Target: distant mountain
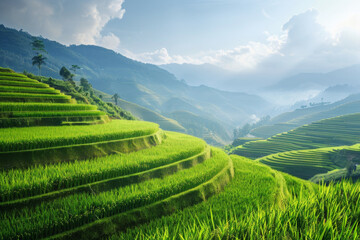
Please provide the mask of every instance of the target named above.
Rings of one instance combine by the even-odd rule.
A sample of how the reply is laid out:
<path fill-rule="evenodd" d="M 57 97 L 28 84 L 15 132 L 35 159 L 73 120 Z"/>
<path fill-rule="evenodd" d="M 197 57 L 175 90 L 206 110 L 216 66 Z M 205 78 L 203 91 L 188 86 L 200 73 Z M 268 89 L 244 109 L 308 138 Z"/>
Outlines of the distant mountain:
<path fill-rule="evenodd" d="M 255 136 L 264 138 L 268 138 L 274 135 L 282 132 L 286 132 L 301 126 L 307 124 L 327 118 L 335 117 L 337 116 L 356 113 L 360 113 L 360 93 L 349 96 L 339 101 L 329 104 L 318 105 L 313 107 L 308 107 L 288 112 L 283 113 L 271 119 L 266 125 L 256 128 L 251 131 L 251 134 Z"/>
<path fill-rule="evenodd" d="M 192 86 L 196 86 L 205 85 L 217 88 L 221 88 L 221 87 L 226 80 L 230 78 L 234 75 L 233 73 L 211 64 L 202 64 L 198 65 L 194 64 L 177 64 L 173 63 L 171 64 L 160 65 L 158 66 L 168 71 L 173 74 L 179 79 L 184 80 L 188 84 Z"/>
<path fill-rule="evenodd" d="M 227 92 L 204 86 L 194 87 L 178 80 L 174 75 L 163 69 L 151 64 L 146 64 L 132 60 L 110 50 L 98 46 L 72 45 L 68 47 L 54 41 L 43 39 L 47 53 L 46 65 L 42 66 L 42 75 L 59 78 L 59 69 L 63 66 L 69 67 L 73 64 L 78 64 L 81 68 L 77 73 L 77 78 L 86 77 L 96 89 L 111 94 L 117 93 L 125 100 L 135 103 L 166 116 L 175 111 L 186 111 L 203 118 L 209 119 L 223 125 L 229 132 L 234 127 L 248 122 L 253 114 L 259 116 L 266 115 L 273 106 L 259 96 L 233 92 Z M 28 33 L 7 28 L 0 24 L 0 66 L 10 67 L 19 72 L 26 71 L 37 73 L 37 69 L 31 65 L 31 59 L 34 54 L 30 45 L 33 37 Z M 231 139 L 222 139 L 226 142 Z"/>
<path fill-rule="evenodd" d="M 353 86 L 360 86 L 360 64 L 359 64 L 329 72 L 330 73 L 303 73 L 283 79 L 275 84 L 269 87 L 268 90 L 294 91 L 301 91 L 314 89 L 323 90 L 329 87 L 341 84 L 345 84 Z"/>

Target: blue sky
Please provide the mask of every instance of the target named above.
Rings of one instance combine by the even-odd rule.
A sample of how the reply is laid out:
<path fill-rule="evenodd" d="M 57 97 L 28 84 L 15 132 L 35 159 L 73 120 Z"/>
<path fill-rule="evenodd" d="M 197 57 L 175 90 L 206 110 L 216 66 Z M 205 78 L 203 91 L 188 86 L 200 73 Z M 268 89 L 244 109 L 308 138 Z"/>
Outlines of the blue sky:
<path fill-rule="evenodd" d="M 300 72 L 324 72 L 360 63 L 360 0 L 194 0 L 59 0 L 55 1 L 43 0 L 0 0 L 0 22 L 6 26 L 24 30 L 34 35 L 40 35 L 67 45 L 74 44 L 93 44 L 108 48 L 137 60 L 154 64 L 183 63 L 198 64 L 209 63 L 230 71 L 245 74 L 258 74 L 276 78 Z"/>
<path fill-rule="evenodd" d="M 312 7 L 311 1 L 294 1 L 284 0 L 280 1 L 240 0 L 188 0 L 180 1 L 158 0 L 151 1 L 139 0 L 124 1 L 123 7 L 127 11 L 122 19 L 113 19 L 103 28 L 103 33 L 112 32 L 120 38 L 122 48 L 138 53 L 147 51 L 151 51 L 165 47 L 173 54 L 188 55 L 197 52 L 213 50 L 225 48 L 233 48 L 241 44 L 245 44 L 250 41 L 264 41 L 267 37 L 265 32 L 280 34 L 282 25 L 294 15 L 305 11 Z"/>

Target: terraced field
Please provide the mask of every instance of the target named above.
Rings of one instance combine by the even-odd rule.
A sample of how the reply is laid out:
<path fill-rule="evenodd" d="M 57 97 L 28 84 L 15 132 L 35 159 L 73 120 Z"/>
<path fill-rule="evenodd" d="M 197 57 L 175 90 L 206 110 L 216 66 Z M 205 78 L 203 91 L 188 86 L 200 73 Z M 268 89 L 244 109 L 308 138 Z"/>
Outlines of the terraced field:
<path fill-rule="evenodd" d="M 356 160 L 360 160 L 360 144 L 356 144 L 351 146 L 346 146 L 322 148 L 307 150 L 299 150 L 284 152 L 273 154 L 258 159 L 256 160 L 267 165 L 277 170 L 288 173 L 294 176 L 304 179 L 309 179 L 316 175 L 337 169 L 345 168 L 348 159 Z"/>
<path fill-rule="evenodd" d="M 104 233 L 110 226 L 118 230 L 129 225 L 135 225 L 140 222 L 171 213 L 175 210 L 200 202 L 221 191 L 233 176 L 232 162 L 222 151 L 209 148 L 204 141 L 190 136 L 178 133 L 166 132 L 166 137 L 159 146 L 125 154 L 118 154 L 81 161 L 74 161 L 63 163 L 34 165 L 26 168 L 13 168 L 9 170 L 3 169 L 0 176 L 1 181 L 0 226 L 2 239 L 35 239 L 60 234 L 54 238 L 65 239 L 88 239 L 88 233 L 93 237 Z"/>
<path fill-rule="evenodd" d="M 254 159 L 281 152 L 321 148 L 335 146 L 353 145 L 360 142 L 360 114 L 350 114 L 342 116 L 326 119 L 307 125 L 295 129 L 285 133 L 279 134 L 265 140 L 250 142 L 236 148 L 231 152 L 234 154 L 245 156 Z"/>
<path fill-rule="evenodd" d="M 105 113 L 96 110 L 95 106 L 84 104 L 76 104 L 72 99 L 47 85 L 8 70 L 1 69 L 0 76 L 0 183 L 0 239 L 38 239 L 42 238 L 63 239 L 96 239 L 173 212 L 201 202 L 218 193 L 230 182 L 234 174 L 232 160 L 222 151 L 208 146 L 203 140 L 180 133 L 166 132 L 160 129 L 158 124 L 141 121 L 115 120 L 108 122 Z M 102 124 L 87 124 L 99 120 L 93 117 L 101 116 Z M 35 126 L 37 125 L 62 125 L 60 126 Z M 70 124 L 66 121 L 77 121 Z"/>
<path fill-rule="evenodd" d="M 301 126 L 305 124 L 309 124 L 320 120 L 334 117 L 343 115 L 352 114 L 360 112 L 360 106 L 359 95 L 352 95 L 347 98 L 329 105 L 327 105 L 302 109 L 298 109 L 292 112 L 282 114 L 276 117 L 270 121 L 269 125 L 262 126 L 254 129 L 251 132 L 252 135 L 264 138 L 268 138 L 279 133 L 286 132 Z"/>
<path fill-rule="evenodd" d="M 22 74 L 16 73 L 9 69 L 0 68 L 0 128 L 9 127 L 40 126 L 38 125 L 93 124 L 104 123 L 109 121 L 108 117 L 104 112 L 100 111 L 94 106 L 82 104 L 76 104 L 75 100 L 48 85 L 27 77 Z"/>

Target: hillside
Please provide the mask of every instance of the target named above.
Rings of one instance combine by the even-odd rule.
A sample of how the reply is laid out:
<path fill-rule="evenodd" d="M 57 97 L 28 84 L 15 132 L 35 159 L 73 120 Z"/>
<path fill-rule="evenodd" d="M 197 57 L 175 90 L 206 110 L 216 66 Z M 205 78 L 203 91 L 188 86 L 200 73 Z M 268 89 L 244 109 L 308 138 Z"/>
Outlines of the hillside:
<path fill-rule="evenodd" d="M 265 138 L 268 138 L 279 133 L 288 131 L 297 127 L 327 118 L 360 112 L 360 94 L 353 94 L 341 100 L 331 104 L 309 107 L 301 109 L 297 109 L 291 112 L 283 113 L 271 119 L 266 125 L 253 129 L 251 132 L 252 135 Z"/>
<path fill-rule="evenodd" d="M 191 136 L 173 132 L 164 132 L 157 124 L 143 121 L 111 120 L 104 112 L 96 110 L 96 106 L 84 103 L 88 100 L 81 93 L 80 88 L 73 86 L 78 92 L 72 92 L 82 103 L 78 104 L 76 100 L 44 83 L 8 69 L 0 68 L 0 111 L 1 115 L 0 142 L 0 239 L 37 239 L 50 237 L 56 239 L 97 239 L 115 232 L 204 201 L 220 192 L 232 180 L 234 172 L 232 160 L 223 152 L 209 146 L 202 140 Z M 62 85 L 56 80 L 46 79 L 54 85 Z M 65 89 L 72 89 L 65 84 Z"/>
<path fill-rule="evenodd" d="M 235 173 L 235 178 L 225 189 L 222 193 L 213 197 L 207 201 L 174 214 L 128 230 L 112 236 L 110 240 L 125 239 L 236 239 L 354 239 L 358 238 L 359 230 L 355 227 L 358 222 L 357 212 L 360 207 L 356 204 L 360 198 L 359 183 L 353 184 L 346 182 L 338 185 L 322 186 L 316 186 L 306 181 L 275 171 L 270 168 L 238 156 L 231 156 L 234 163 Z M 342 197 L 347 195 L 347 201 Z"/>
<path fill-rule="evenodd" d="M 231 132 L 234 127 L 248 122 L 253 114 L 262 116 L 272 109 L 272 105 L 258 96 L 244 93 L 226 92 L 204 86 L 192 87 L 176 79 L 174 75 L 154 65 L 141 63 L 127 58 L 110 50 L 94 46 L 65 46 L 53 41 L 43 39 L 47 53 L 47 61 L 42 70 L 43 74 L 55 78 L 59 78 L 58 72 L 61 67 L 76 64 L 81 67 L 77 74 L 88 79 L 94 88 L 110 94 L 118 93 L 122 99 L 132 102 L 166 116 L 174 111 L 188 111 L 191 105 L 191 113 L 198 115 L 203 118 L 208 118 L 221 124 L 227 122 L 226 130 Z M 12 68 L 17 71 L 37 72 L 36 68 L 31 65 L 31 59 L 34 54 L 30 46 L 33 37 L 27 33 L 7 28 L 0 25 L 0 56 L 0 65 Z M 174 98 L 179 99 L 182 104 L 176 105 L 171 104 Z"/>
<path fill-rule="evenodd" d="M 324 148 L 320 148 L 308 150 L 299 150 L 284 152 L 273 154 L 258 159 L 256 160 L 267 165 L 277 170 L 288 173 L 294 176 L 305 179 L 309 179 L 319 174 L 323 174 L 338 169 L 344 169 L 350 160 L 355 163 L 360 164 L 360 144 L 356 144 L 352 146 L 347 146 Z M 346 173 L 341 176 L 346 178 Z M 338 176 L 338 181 L 342 178 Z M 317 178 L 322 179 L 319 175 Z"/>
<path fill-rule="evenodd" d="M 234 149 L 232 153 L 252 158 L 257 158 L 280 152 L 285 152 L 294 150 L 311 149 L 334 146 L 351 145 L 360 142 L 360 137 L 359 133 L 360 125 L 360 113 L 352 114 L 326 119 L 303 126 L 290 131 L 279 134 L 265 140 L 262 140 L 245 143 L 245 144 Z"/>
<path fill-rule="evenodd" d="M 37 239 L 41 238 L 62 239 L 151 239 L 170 238 L 227 239 L 236 236 L 241 239 L 251 236 L 259 239 L 265 236 L 275 239 L 292 236 L 323 236 L 349 239 L 358 233 L 357 228 L 342 228 L 349 220 L 356 226 L 358 205 L 346 205 L 338 196 L 345 194 L 352 203 L 360 200 L 360 186 L 347 183 L 337 186 L 317 186 L 311 183 L 276 171 L 262 164 L 235 155 L 229 156 L 219 149 L 208 146 L 203 140 L 188 135 L 161 130 L 157 124 L 143 121 L 115 120 L 92 123 L 80 118 L 76 124 L 61 124 L 57 126 L 41 126 L 36 122 L 30 127 L 0 128 L 0 239 Z M 30 120 L 34 116 L 46 114 L 49 119 L 55 119 L 59 116 L 52 111 L 59 108 L 58 98 L 65 101 L 60 108 L 84 108 L 93 112 L 97 106 L 82 103 L 78 104 L 75 99 L 38 81 L 8 70 L 3 70 L 0 82 L 4 88 L 6 97 L 0 99 L 4 106 L 3 112 L 13 105 L 17 107 L 17 113 Z M 34 91 L 34 88 L 49 91 L 45 97 L 43 92 L 27 95 L 25 91 Z M 346 214 L 346 219 L 333 213 L 340 207 L 344 210 L 340 214 Z M 79 92 L 75 96 L 79 99 L 88 100 Z M 318 229 L 326 228 L 332 230 L 320 234 Z M 10 115 L 4 114 L 3 119 L 10 120 Z M 278 230 L 272 232 L 274 221 Z M 25 114 L 31 108 L 34 114 Z M 326 210 L 318 208 L 319 202 Z M 309 221 L 309 212 L 313 216 Z M 324 218 L 331 224 L 325 223 Z"/>
<path fill-rule="evenodd" d="M 334 86 L 340 83 L 343 84 L 347 84 L 351 86 L 359 87 L 358 77 L 360 73 L 360 65 L 356 65 L 350 66 L 326 73 L 303 73 L 288 77 L 279 81 L 271 86 L 269 89 L 276 90 L 287 91 L 285 90 L 294 91 L 295 88 L 297 91 L 301 90 L 303 91 L 317 89 L 325 89 L 331 86 Z"/>
<path fill-rule="evenodd" d="M 49 86 L 49 85 L 28 77 L 22 74 L 15 73 L 10 69 L 0 68 L 0 128 L 11 127 L 38 126 L 45 125 L 60 125 L 97 124 L 109 122 L 108 116 L 104 112 L 97 110 L 97 107 L 85 104 L 76 104 L 76 100 L 65 94 Z"/>
<path fill-rule="evenodd" d="M 123 109 L 129 112 L 133 115 L 138 119 L 146 121 L 154 122 L 160 125 L 160 127 L 164 130 L 180 132 L 184 132 L 186 131 L 184 127 L 179 124 L 176 120 L 168 118 L 156 112 L 141 106 L 134 103 L 129 102 L 119 98 L 118 102 L 118 106 L 119 106 Z M 103 100 L 107 102 L 111 102 L 115 104 L 114 100 L 111 95 L 105 93 L 98 90 L 94 90 L 96 95 L 99 96 L 101 95 Z"/>

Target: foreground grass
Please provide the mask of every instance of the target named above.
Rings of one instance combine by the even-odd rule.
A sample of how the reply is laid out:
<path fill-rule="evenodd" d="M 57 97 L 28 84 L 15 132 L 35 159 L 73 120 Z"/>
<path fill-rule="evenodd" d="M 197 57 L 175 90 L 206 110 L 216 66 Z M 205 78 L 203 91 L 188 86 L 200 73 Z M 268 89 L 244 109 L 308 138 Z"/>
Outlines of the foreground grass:
<path fill-rule="evenodd" d="M 184 170 L 162 179 L 153 179 L 145 182 L 124 187 L 100 193 L 96 195 L 87 193 L 76 194 L 39 205 L 33 208 L 29 207 L 9 212 L 4 212 L 0 214 L 0 238 L 7 239 L 37 239 L 58 233 L 107 217 L 156 202 L 200 185 L 205 182 L 211 179 L 229 164 L 229 160 L 225 154 L 219 150 L 213 149 L 211 158 L 189 169 Z"/>
<path fill-rule="evenodd" d="M 138 228 L 130 229 L 127 232 L 112 236 L 111 239 L 208 239 L 214 237 L 217 233 L 219 226 L 223 226 L 236 219 L 244 215 L 247 211 L 256 209 L 259 207 L 264 207 L 269 208 L 275 204 L 281 205 L 287 193 L 284 192 L 280 185 L 285 183 L 284 179 L 278 180 L 278 176 L 275 171 L 264 165 L 255 163 L 242 157 L 232 156 L 235 170 L 235 176 L 231 183 L 227 186 L 223 192 L 213 197 L 208 201 L 193 207 L 186 209 L 171 216 L 165 217 L 151 222 Z M 301 183 L 295 182 L 294 187 Z"/>
<path fill-rule="evenodd" d="M 315 187 L 310 183 L 290 176 L 286 174 L 281 174 L 261 165 L 253 163 L 241 157 L 232 157 L 235 169 L 235 177 L 232 183 L 226 188 L 224 192 L 204 203 L 187 209 L 171 216 L 161 218 L 146 225 L 141 226 L 113 236 L 109 239 L 226 239 L 359 239 L 360 235 L 359 221 L 360 217 L 360 183 L 353 184 L 349 182 L 345 182 L 335 185 Z M 283 197 L 277 197 L 282 191 Z"/>
<path fill-rule="evenodd" d="M 102 180 L 136 173 L 185 159 L 205 151 L 206 144 L 203 140 L 179 133 L 167 132 L 167 137 L 162 144 L 158 146 L 127 154 L 117 154 L 99 158 L 52 165 L 41 165 L 26 169 L 12 169 L 8 171 L 0 171 L 0 201 L 9 201 L 23 197 L 27 197 L 67 188 L 75 187 L 80 185 Z"/>
<path fill-rule="evenodd" d="M 160 129 L 158 125 L 154 123 L 138 121 L 115 120 L 107 124 L 86 126 L 66 126 L 44 127 L 18 128 L 14 128 L 0 129 L 0 152 L 15 151 L 53 147 L 78 144 L 83 144 L 95 142 L 116 140 L 146 135 L 154 133 Z"/>
<path fill-rule="evenodd" d="M 250 142 L 244 144 L 234 149 L 231 153 L 255 159 L 280 152 L 285 152 L 295 150 L 301 150 L 321 148 L 338 146 L 351 145 L 360 142 L 360 113 L 352 114 L 326 119 L 306 125 L 284 133 L 278 134 L 268 139 Z"/>

